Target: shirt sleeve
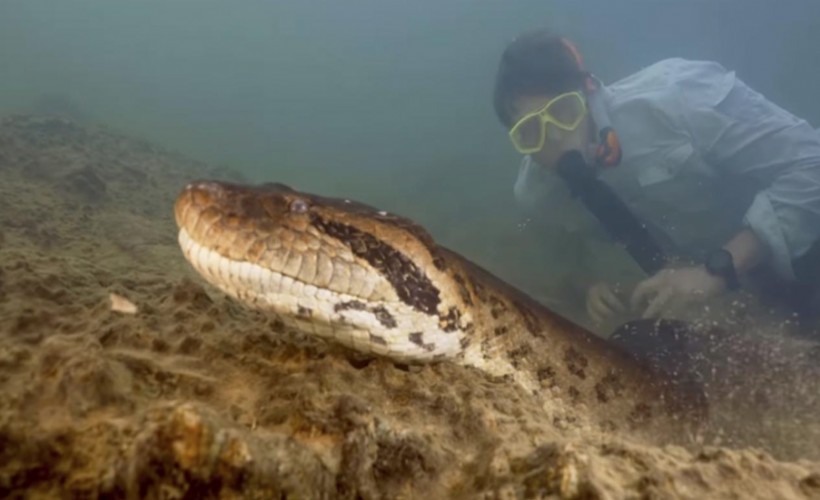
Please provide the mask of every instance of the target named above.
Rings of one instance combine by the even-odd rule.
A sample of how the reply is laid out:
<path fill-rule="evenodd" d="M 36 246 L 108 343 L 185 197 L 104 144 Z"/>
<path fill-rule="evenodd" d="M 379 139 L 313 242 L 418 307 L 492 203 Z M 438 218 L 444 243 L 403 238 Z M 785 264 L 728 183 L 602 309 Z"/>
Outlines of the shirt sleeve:
<path fill-rule="evenodd" d="M 820 134 L 804 120 L 800 119 L 768 100 L 718 65 L 713 63 L 701 77 L 679 83 L 681 94 L 681 111 L 696 148 L 707 162 L 730 181 L 733 176 L 756 182 L 760 187 L 743 221 L 769 248 L 774 270 L 785 279 L 794 279 L 792 261 L 806 252 L 820 235 Z M 723 95 L 705 91 L 730 82 Z"/>

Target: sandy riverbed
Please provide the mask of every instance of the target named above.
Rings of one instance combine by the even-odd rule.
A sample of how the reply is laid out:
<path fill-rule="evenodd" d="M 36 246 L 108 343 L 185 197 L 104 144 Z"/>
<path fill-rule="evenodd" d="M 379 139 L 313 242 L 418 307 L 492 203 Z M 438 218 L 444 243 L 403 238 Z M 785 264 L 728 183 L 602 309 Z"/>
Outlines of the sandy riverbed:
<path fill-rule="evenodd" d="M 201 497 L 354 498 L 532 497 L 551 498 L 820 498 L 820 462 L 807 459 L 777 460 L 772 450 L 648 445 L 623 436 L 582 434 L 550 422 L 537 404 L 514 387 L 471 370 L 446 364 L 413 369 L 363 357 L 283 329 L 264 315 L 247 310 L 208 287 L 188 267 L 177 247 L 171 209 L 174 195 L 190 178 L 232 175 L 102 129 L 86 128 L 58 119 L 8 117 L 0 125 L 0 497 L 64 497 L 197 498 Z M 112 310 L 112 292 L 136 305 L 136 313 Z"/>

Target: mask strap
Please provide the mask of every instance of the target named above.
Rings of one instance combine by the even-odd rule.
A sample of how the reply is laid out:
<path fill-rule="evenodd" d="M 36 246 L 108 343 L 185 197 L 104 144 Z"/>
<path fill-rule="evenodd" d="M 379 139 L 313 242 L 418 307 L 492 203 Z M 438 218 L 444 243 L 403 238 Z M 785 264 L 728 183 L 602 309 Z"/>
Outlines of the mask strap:
<path fill-rule="evenodd" d="M 570 54 L 574 61 L 577 69 L 584 75 L 584 89 L 588 92 L 595 90 L 596 86 L 592 78 L 590 73 L 585 70 L 582 56 L 580 52 L 574 44 L 567 39 L 562 37 L 560 41 L 567 51 Z"/>
<path fill-rule="evenodd" d="M 602 166 L 609 167 L 617 166 L 621 162 L 622 152 L 616 131 L 611 127 L 600 128 L 599 135 L 599 141 L 596 148 L 595 157 L 597 163 Z"/>
<path fill-rule="evenodd" d="M 620 163 L 622 156 L 622 152 L 619 140 L 617 134 L 614 129 L 605 118 L 606 114 L 603 110 L 599 110 L 601 104 L 598 99 L 587 99 L 589 107 L 597 109 L 592 110 L 599 121 L 605 121 L 605 123 L 596 123 L 600 128 L 599 132 L 598 143 L 595 153 L 595 159 L 597 164 L 603 166 L 616 166 Z M 578 70 L 582 72 L 584 76 L 584 88 L 585 92 L 588 96 L 597 91 L 599 87 L 591 74 L 584 69 L 583 59 L 579 51 L 572 42 L 565 38 L 560 38 L 561 42 L 572 57 Z"/>

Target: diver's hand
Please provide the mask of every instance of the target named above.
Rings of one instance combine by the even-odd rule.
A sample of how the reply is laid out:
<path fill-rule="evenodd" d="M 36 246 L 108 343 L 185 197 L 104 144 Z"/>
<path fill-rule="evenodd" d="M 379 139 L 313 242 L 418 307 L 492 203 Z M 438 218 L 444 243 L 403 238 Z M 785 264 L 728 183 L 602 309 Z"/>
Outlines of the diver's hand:
<path fill-rule="evenodd" d="M 645 307 L 642 318 L 650 318 L 681 311 L 685 307 L 699 302 L 703 302 L 722 293 L 727 289 L 724 279 L 709 274 L 703 266 L 672 269 L 672 268 L 663 269 L 653 276 L 639 283 L 635 288 L 631 297 L 631 308 L 637 311 Z"/>
<path fill-rule="evenodd" d="M 588 314 L 595 324 L 600 325 L 608 321 L 615 315 L 624 312 L 625 308 L 622 302 L 618 297 L 614 288 L 606 283 L 597 283 L 589 288 L 587 292 L 586 303 L 586 308 Z"/>

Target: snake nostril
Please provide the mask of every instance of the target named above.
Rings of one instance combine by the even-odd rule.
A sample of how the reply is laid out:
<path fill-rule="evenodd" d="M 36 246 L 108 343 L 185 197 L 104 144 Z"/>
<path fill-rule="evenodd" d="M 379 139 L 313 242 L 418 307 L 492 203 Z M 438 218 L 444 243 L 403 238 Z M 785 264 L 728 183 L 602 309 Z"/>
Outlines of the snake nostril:
<path fill-rule="evenodd" d="M 222 190 L 221 186 L 217 183 L 212 181 L 195 181 L 188 184 L 186 188 L 189 190 L 195 190 L 208 192 L 212 193 L 216 193 Z"/>
<path fill-rule="evenodd" d="M 184 196 L 179 199 L 182 207 L 190 205 L 196 207 L 200 210 L 224 198 L 224 190 L 218 183 L 209 181 L 194 181 L 187 184 L 183 191 Z"/>

